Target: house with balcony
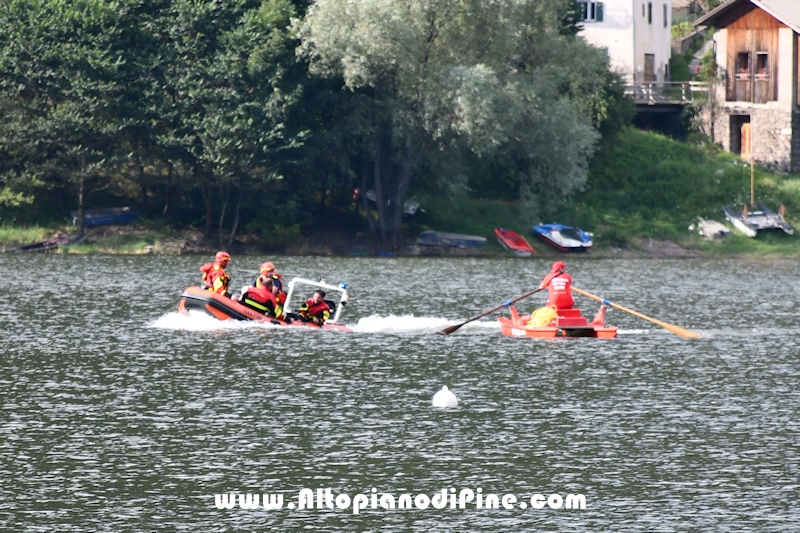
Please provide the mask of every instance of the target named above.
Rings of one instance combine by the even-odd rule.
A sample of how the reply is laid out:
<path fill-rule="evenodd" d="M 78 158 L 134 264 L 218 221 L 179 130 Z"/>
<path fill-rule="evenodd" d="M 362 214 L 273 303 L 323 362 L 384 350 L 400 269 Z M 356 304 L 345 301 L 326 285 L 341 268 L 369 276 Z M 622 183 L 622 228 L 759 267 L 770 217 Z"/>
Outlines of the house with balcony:
<path fill-rule="evenodd" d="M 800 80 L 797 75 L 800 68 L 800 0 L 728 0 L 694 22 L 699 29 L 708 27 L 715 28 L 713 38 L 718 77 L 704 117 L 706 128 L 713 138 L 727 150 L 781 172 L 800 172 Z"/>
<path fill-rule="evenodd" d="M 672 0 L 605 0 L 601 2 L 586 0 L 579 0 L 583 11 L 581 35 L 592 45 L 606 49 L 609 55 L 612 69 L 622 74 L 628 85 L 632 84 L 669 81 L 669 62 L 671 54 L 671 34 Z"/>

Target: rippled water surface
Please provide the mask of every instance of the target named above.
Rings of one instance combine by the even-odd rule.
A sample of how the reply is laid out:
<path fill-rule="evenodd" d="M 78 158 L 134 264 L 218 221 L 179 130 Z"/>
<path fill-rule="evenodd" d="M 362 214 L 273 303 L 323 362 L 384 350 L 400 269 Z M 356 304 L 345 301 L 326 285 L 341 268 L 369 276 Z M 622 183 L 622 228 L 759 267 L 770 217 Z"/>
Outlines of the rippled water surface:
<path fill-rule="evenodd" d="M 617 340 L 563 339 L 548 341 L 502 337 L 493 315 L 444 336 L 433 334 L 533 289 L 550 267 L 544 259 L 271 258 L 285 275 L 349 282 L 352 300 L 341 318 L 355 333 L 307 331 L 184 317 L 174 312 L 182 288 L 195 283 L 205 256 L 3 256 L 0 265 L 5 272 L 0 319 L 4 336 L 0 373 L 0 530 L 7 531 L 608 531 L 798 531 L 800 372 L 799 350 L 800 272 L 797 262 L 724 260 L 594 260 L 590 257 L 566 258 L 576 286 L 655 318 L 703 333 L 704 339 L 685 339 L 619 310 L 610 310 L 606 321 L 622 329 Z M 586 510 L 483 509 L 367 510 L 355 517 L 350 510 L 219 510 L 215 504 L 215 493 L 278 493 L 295 502 L 300 488 L 329 488 L 335 494 L 433 494 L 449 488 L 515 495 L 521 503 L 535 494 L 585 494 Z M 231 268 L 236 286 L 247 283 L 263 258 L 235 257 Z M 460 398 L 457 408 L 433 409 L 430 398 L 445 384 Z M 541 294 L 519 304 L 526 312 L 544 304 Z M 592 317 L 596 302 L 576 296 L 577 304 Z"/>

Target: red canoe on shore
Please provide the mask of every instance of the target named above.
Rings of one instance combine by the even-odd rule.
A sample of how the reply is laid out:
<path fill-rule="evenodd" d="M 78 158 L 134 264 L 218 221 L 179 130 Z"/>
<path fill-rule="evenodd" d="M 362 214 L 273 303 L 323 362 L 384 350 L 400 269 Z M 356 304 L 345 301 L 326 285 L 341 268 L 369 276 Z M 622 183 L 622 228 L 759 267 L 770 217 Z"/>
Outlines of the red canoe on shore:
<path fill-rule="evenodd" d="M 498 227 L 493 229 L 498 241 L 503 247 L 517 257 L 530 257 L 531 255 L 536 253 L 529 243 L 520 235 L 506 228 Z"/>

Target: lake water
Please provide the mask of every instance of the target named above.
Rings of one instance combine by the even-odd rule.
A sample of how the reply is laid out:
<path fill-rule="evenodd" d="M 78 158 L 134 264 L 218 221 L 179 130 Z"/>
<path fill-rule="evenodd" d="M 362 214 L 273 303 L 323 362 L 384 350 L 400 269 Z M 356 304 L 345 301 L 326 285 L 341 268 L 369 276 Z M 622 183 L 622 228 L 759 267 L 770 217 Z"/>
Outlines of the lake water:
<path fill-rule="evenodd" d="M 574 285 L 644 314 L 704 334 L 703 339 L 685 339 L 619 310 L 608 311 L 607 323 L 621 327 L 619 338 L 537 340 L 502 337 L 494 314 L 446 336 L 433 334 L 533 289 L 550 267 L 546 259 L 233 257 L 233 287 L 251 281 L 261 260 L 273 260 L 284 275 L 349 283 L 351 301 L 341 318 L 355 333 L 285 329 L 178 315 L 174 310 L 183 287 L 196 283 L 204 256 L 100 256 L 3 254 L 0 323 L 4 335 L 0 382 L 0 531 L 384 531 L 800 531 L 797 497 L 800 492 L 800 349 L 800 270 L 796 261 L 703 260 L 607 260 L 566 256 Z M 292 509 L 301 489 L 331 489 L 332 498 L 447 494 L 516 495 L 511 509 L 476 509 L 477 497 L 464 508 L 387 509 Z M 218 509 L 215 494 L 264 493 L 284 496 L 283 509 Z M 531 508 L 532 495 L 585 495 L 586 509 Z M 458 408 L 433 409 L 430 398 L 445 384 L 459 397 Z M 540 293 L 518 304 L 526 312 L 542 305 L 546 298 Z M 576 295 L 576 304 L 592 317 L 599 304 Z"/>

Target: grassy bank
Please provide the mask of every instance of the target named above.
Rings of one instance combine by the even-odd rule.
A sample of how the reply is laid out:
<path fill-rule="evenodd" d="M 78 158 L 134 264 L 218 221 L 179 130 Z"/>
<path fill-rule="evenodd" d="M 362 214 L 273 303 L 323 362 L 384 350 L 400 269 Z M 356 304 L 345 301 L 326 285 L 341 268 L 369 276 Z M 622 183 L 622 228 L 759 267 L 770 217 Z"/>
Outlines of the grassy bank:
<path fill-rule="evenodd" d="M 424 198 L 425 214 L 417 228 L 485 235 L 495 226 L 509 227 L 527 238 L 531 233 L 531 225 L 553 222 L 577 226 L 594 233 L 596 248 L 637 249 L 642 237 L 672 241 L 686 247 L 710 254 L 739 254 L 781 256 L 800 256 L 800 237 L 781 234 L 767 234 L 751 239 L 737 234 L 729 238 L 711 242 L 691 232 L 688 228 L 699 217 L 725 222 L 721 206 L 727 205 L 737 211 L 750 201 L 750 165 L 737 156 L 721 151 L 716 146 L 679 142 L 657 134 L 629 128 L 608 151 L 599 155 L 592 164 L 590 177 L 583 190 L 568 198 L 526 205 L 491 198 L 492 191 L 482 190 L 454 199 L 432 197 Z M 787 208 L 787 220 L 800 230 L 800 177 L 781 175 L 755 167 L 755 199 L 776 210 L 782 202 Z"/>
<path fill-rule="evenodd" d="M 418 233 L 427 229 L 485 236 L 488 242 L 487 251 L 501 252 L 493 237 L 492 228 L 499 226 L 507 227 L 532 240 L 531 225 L 553 222 L 577 226 L 594 233 L 596 250 L 640 250 L 642 239 L 670 241 L 707 255 L 800 256 L 800 237 L 766 233 L 753 240 L 737 234 L 713 243 L 693 233 L 687 228 L 700 217 L 724 222 L 722 204 L 737 210 L 750 200 L 750 169 L 748 163 L 711 145 L 678 142 L 661 135 L 630 129 L 622 133 L 615 143 L 592 162 L 590 178 L 583 189 L 569 197 L 525 204 L 504 199 L 493 187 L 482 184 L 460 194 L 446 195 L 420 192 L 417 197 L 423 207 L 407 221 L 407 235 L 411 240 Z M 139 221 L 128 226 L 92 228 L 85 242 L 68 250 L 77 253 L 180 253 L 205 251 L 216 246 L 216 241 L 204 246 L 197 228 L 174 229 L 154 221 Z M 755 174 L 756 199 L 775 209 L 782 203 L 786 206 L 788 221 L 800 230 L 800 177 L 781 175 L 757 168 Z M 43 240 L 58 231 L 75 233 L 72 226 L 15 227 L 3 225 L 0 229 L 0 247 L 6 248 Z M 344 243 L 355 239 L 353 234 L 333 235 L 318 230 L 306 250 L 323 249 L 328 236 Z M 265 248 L 254 237 L 242 235 L 239 248 L 256 251 Z"/>

